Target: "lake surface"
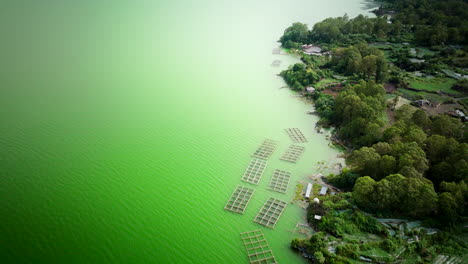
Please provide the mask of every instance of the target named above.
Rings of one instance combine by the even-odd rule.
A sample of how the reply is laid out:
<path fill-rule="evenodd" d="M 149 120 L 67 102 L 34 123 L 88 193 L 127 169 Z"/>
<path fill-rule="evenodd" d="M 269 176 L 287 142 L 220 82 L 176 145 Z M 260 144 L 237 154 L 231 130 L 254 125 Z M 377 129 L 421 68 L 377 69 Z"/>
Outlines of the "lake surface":
<path fill-rule="evenodd" d="M 279 263 L 303 263 L 302 259 L 288 248 L 290 240 L 301 235 L 292 232 L 297 223 L 305 223 L 305 211 L 290 203 L 273 231 L 252 222 L 254 217 L 269 196 L 291 202 L 296 184 L 316 172 L 317 162 L 334 160 L 338 152 L 330 147 L 324 135 L 313 130 L 318 118 L 305 113 L 313 108 L 293 95 L 276 74 L 298 59 L 291 56 L 271 54 L 284 29 L 293 22 L 302 21 L 310 25 L 331 16 L 366 14 L 365 4 L 358 0 L 233 1 L 229 2 L 209 0 L 195 1 L 46 1 L 11 1 L 2 3 L 0 11 L 1 104 L 0 117 L 0 259 L 6 263 L 247 263 L 247 257 L 238 233 L 258 229 L 263 231 Z M 278 149 L 268 161 L 268 167 L 244 215 L 238 215 L 222 209 L 240 180 L 254 150 L 266 137 L 279 141 Z M 283 128 L 299 127 L 308 139 L 305 153 L 297 165 L 278 160 L 291 142 Z M 273 169 L 291 170 L 292 178 L 286 195 L 266 190 Z M 282 60 L 281 68 L 271 67 L 272 60 Z"/>

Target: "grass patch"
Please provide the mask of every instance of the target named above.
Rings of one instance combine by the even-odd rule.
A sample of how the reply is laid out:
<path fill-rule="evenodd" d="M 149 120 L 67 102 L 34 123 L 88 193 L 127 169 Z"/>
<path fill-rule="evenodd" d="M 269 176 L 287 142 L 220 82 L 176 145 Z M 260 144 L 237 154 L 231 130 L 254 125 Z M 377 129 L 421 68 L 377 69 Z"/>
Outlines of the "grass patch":
<path fill-rule="evenodd" d="M 380 120 L 386 124 L 389 122 L 388 116 L 386 111 L 382 111 L 380 118 L 379 116 L 379 120 Z"/>
<path fill-rule="evenodd" d="M 420 90 L 423 90 L 435 92 L 442 91 L 448 93 L 455 94 L 459 94 L 461 93 L 457 91 L 450 88 L 455 84 L 456 80 L 452 79 L 444 78 L 433 78 L 435 79 L 420 80 L 422 79 L 414 80 L 410 81 L 409 83 L 410 87 Z"/>
<path fill-rule="evenodd" d="M 315 197 L 319 195 L 320 189 L 321 191 L 322 186 L 318 184 L 313 184 L 312 192 L 311 196 L 312 198 L 312 195 Z"/>
<path fill-rule="evenodd" d="M 432 102 L 438 103 L 446 101 L 448 99 L 447 97 L 439 96 L 440 95 L 424 92 L 418 92 L 400 88 L 398 91 L 406 98 L 412 101 L 416 100 L 421 99 L 421 98 L 426 99 Z"/>
<path fill-rule="evenodd" d="M 295 196 L 293 200 L 294 201 L 304 200 L 304 198 L 302 194 L 304 189 L 304 185 L 300 184 L 298 184 L 296 185 Z"/>
<path fill-rule="evenodd" d="M 339 82 L 338 80 L 331 78 L 325 78 L 321 80 L 317 83 L 316 82 L 316 87 L 319 88 L 323 87 L 331 83 L 338 82 Z"/>
<path fill-rule="evenodd" d="M 390 254 L 382 249 L 378 248 L 370 248 L 372 249 L 361 251 L 360 250 L 359 254 L 365 257 L 371 258 L 371 259 L 379 261 L 393 261 L 394 259 L 394 257 Z"/>
<path fill-rule="evenodd" d="M 427 48 L 422 47 L 418 47 L 414 49 L 416 49 L 416 52 L 418 57 L 422 57 L 426 55 L 427 55 L 431 56 L 435 54 L 437 52 L 432 51 Z"/>

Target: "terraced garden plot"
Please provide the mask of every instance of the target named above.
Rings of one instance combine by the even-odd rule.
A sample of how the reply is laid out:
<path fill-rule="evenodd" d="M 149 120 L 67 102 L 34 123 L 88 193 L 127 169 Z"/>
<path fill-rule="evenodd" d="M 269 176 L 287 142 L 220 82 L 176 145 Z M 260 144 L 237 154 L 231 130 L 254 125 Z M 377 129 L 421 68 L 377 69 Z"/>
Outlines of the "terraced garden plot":
<path fill-rule="evenodd" d="M 254 221 L 255 222 L 270 228 L 274 228 L 281 215 L 286 207 L 287 203 L 284 201 L 271 197 L 265 202 L 265 203 L 255 218 Z"/>
<path fill-rule="evenodd" d="M 284 130 L 286 131 L 286 132 L 291 139 L 294 143 L 302 143 L 307 142 L 307 140 L 300 129 L 298 128 L 289 128 Z"/>
<path fill-rule="evenodd" d="M 254 264 L 273 264 L 277 263 L 272 251 L 269 246 L 261 230 L 255 230 L 253 231 L 245 232 L 240 234 L 242 240 L 247 253 L 249 259 L 249 263 Z"/>
<path fill-rule="evenodd" d="M 277 169 L 274 172 L 270 182 L 269 189 L 276 192 L 285 193 L 287 189 L 289 182 L 291 174 L 290 172 L 284 171 Z"/>
<path fill-rule="evenodd" d="M 230 197 L 224 209 L 230 211 L 241 214 L 243 214 L 247 206 L 255 191 L 255 189 L 242 186 L 238 185 Z"/>
<path fill-rule="evenodd" d="M 303 153 L 305 149 L 305 148 L 301 146 L 291 145 L 281 157 L 280 159 L 286 161 L 295 163 L 299 160 Z"/>
<path fill-rule="evenodd" d="M 241 178 L 242 181 L 257 185 L 259 182 L 262 176 L 267 164 L 266 161 L 259 159 L 252 159 L 243 175 L 242 180 Z"/>
<path fill-rule="evenodd" d="M 272 154 L 276 148 L 278 143 L 276 141 L 268 139 L 267 139 L 262 142 L 262 143 L 252 155 L 252 157 L 258 158 L 261 159 L 268 159 Z"/>

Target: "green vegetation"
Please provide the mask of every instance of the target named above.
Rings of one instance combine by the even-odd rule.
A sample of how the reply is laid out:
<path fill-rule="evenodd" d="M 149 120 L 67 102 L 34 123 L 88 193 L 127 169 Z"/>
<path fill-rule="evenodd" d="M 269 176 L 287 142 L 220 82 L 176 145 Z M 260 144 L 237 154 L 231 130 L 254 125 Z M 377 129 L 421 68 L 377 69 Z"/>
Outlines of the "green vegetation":
<path fill-rule="evenodd" d="M 453 79 L 443 78 L 444 79 L 439 79 L 413 80 L 409 82 L 409 87 L 414 88 L 419 90 L 423 90 L 436 92 L 441 91 L 448 93 L 455 94 L 459 94 L 461 93 L 453 89 L 452 88 L 456 82 L 457 81 Z"/>
<path fill-rule="evenodd" d="M 326 78 L 322 79 L 315 84 L 315 87 L 319 89 L 322 88 L 323 88 L 331 84 L 333 84 L 339 82 L 339 80 L 331 78 Z"/>
<path fill-rule="evenodd" d="M 304 185 L 300 184 L 299 183 L 296 187 L 295 193 L 295 197 L 294 197 L 293 201 L 297 201 L 304 200 L 304 196 L 302 194 L 303 188 L 304 190 Z"/>
<path fill-rule="evenodd" d="M 381 82 L 386 79 L 387 67 L 387 63 L 383 52 L 376 48 L 368 46 L 367 44 L 359 43 L 359 44 L 345 48 L 338 48 L 333 50 L 333 57 L 329 64 L 330 67 L 337 72 L 348 75 L 355 75 L 360 79 L 369 80 L 373 80 L 377 82 Z"/>
<path fill-rule="evenodd" d="M 282 72 L 280 74 L 289 86 L 293 89 L 299 91 L 303 90 L 307 87 L 312 85 L 319 81 L 324 75 L 321 70 L 313 69 L 311 65 L 307 65 L 302 63 L 298 63 L 289 67 L 289 69 Z"/>
<path fill-rule="evenodd" d="M 307 240 L 293 240 L 292 247 L 304 253 L 316 263 L 350 263 L 364 256 L 374 261 L 389 262 L 410 259 L 409 263 L 431 262 L 438 254 L 460 255 L 468 250 L 466 239 L 459 240 L 453 231 L 460 225 L 468 221 L 468 186 L 468 127 L 455 115 L 455 109 L 468 110 L 468 81 L 462 77 L 468 74 L 468 50 L 464 45 L 468 44 L 468 2 L 461 0 L 433 1 L 428 0 L 385 0 L 377 11 L 375 19 L 361 16 L 351 19 L 346 16 L 326 19 L 316 24 L 310 30 L 305 24 L 295 23 L 286 30 L 280 41 L 285 48 L 301 49 L 302 45 L 313 43 L 320 46 L 332 55 L 319 57 L 304 55 L 301 63 L 292 66 L 280 74 L 292 89 L 300 91 L 311 85 L 316 88 L 312 96 L 321 126 L 336 126 L 334 139 L 348 147 L 346 158 L 347 167 L 340 174 L 327 176 L 328 182 L 347 192 L 330 198 L 326 195 L 319 204 L 310 203 L 307 214 L 309 223 L 319 232 Z M 442 229 L 434 235 L 421 229 L 399 229 L 381 224 L 372 216 L 399 217 L 422 220 L 426 225 Z M 397 94 L 413 100 L 426 99 L 433 103 L 421 109 L 408 105 L 396 105 Z M 315 220 L 314 215 L 322 216 L 321 220 Z"/>
<path fill-rule="evenodd" d="M 319 231 L 306 240 L 294 239 L 291 243 L 292 248 L 301 252 L 314 263 L 354 263 L 362 257 L 367 258 L 371 261 L 388 263 L 402 260 L 409 264 L 412 259 L 417 263 L 426 263 L 441 253 L 454 255 L 463 254 L 468 248 L 467 243 L 445 232 L 439 232 L 435 234 L 430 234 L 427 229 L 422 228 L 417 224 L 404 223 L 394 229 L 379 222 L 375 218 L 364 213 L 353 206 L 353 197 L 348 192 L 332 196 L 326 196 L 318 203 L 311 204 L 307 210 L 309 222 Z M 321 220 L 314 219 L 313 215 L 323 215 Z"/>

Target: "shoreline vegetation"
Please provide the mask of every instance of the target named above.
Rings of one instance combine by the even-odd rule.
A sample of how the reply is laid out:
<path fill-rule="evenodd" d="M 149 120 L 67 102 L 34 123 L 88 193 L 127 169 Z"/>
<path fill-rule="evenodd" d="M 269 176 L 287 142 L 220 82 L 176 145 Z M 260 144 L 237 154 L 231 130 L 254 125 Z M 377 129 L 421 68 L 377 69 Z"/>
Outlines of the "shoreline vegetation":
<path fill-rule="evenodd" d="M 372 11 L 377 17 L 371 18 L 361 15 L 351 19 L 347 16 L 325 19 L 309 29 L 307 25 L 298 22 L 287 28 L 279 41 L 284 49 L 301 56 L 301 63 L 294 64 L 280 74 L 288 86 L 314 102 L 315 112 L 320 118 L 317 126 L 335 128 L 331 141 L 344 147 L 346 166 L 340 173 L 326 176 L 324 181 L 344 192 L 320 196 L 315 189 L 309 199 L 300 196 L 304 185 L 298 185 L 295 200 L 307 201 L 307 222 L 317 232 L 305 239 L 294 239 L 290 246 L 299 252 L 311 263 L 461 263 L 468 257 L 468 185 L 468 128 L 466 124 L 468 111 L 468 2 L 461 0 L 434 1 L 430 0 L 388 0 L 379 2 L 382 6 Z"/>

